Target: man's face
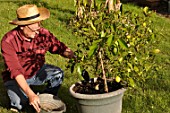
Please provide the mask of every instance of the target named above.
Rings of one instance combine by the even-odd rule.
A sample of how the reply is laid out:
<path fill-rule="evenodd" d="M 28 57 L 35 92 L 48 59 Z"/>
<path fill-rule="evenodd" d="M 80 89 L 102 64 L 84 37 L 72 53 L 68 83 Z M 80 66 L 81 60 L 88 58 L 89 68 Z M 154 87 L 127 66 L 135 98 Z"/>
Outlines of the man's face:
<path fill-rule="evenodd" d="M 39 34 L 39 30 L 41 27 L 41 23 L 39 22 L 31 24 L 30 24 L 23 27 L 23 32 L 26 38 L 35 38 L 36 34 Z"/>

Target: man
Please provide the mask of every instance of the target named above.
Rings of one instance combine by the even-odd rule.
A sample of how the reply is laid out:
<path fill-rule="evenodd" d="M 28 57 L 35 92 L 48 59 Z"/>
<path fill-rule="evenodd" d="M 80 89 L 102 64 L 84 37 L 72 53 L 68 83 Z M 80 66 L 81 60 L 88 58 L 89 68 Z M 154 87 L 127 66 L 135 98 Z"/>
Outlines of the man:
<path fill-rule="evenodd" d="M 25 5 L 17 9 L 16 14 L 17 12 L 17 18 L 9 23 L 17 26 L 17 27 L 5 34 L 1 42 L 1 51 L 4 59 L 6 70 L 2 73 L 4 84 L 7 90 L 8 95 L 10 99 L 11 108 L 14 108 L 21 111 L 28 101 L 29 99 L 29 104 L 32 105 L 37 112 L 41 110 L 39 106 L 40 102 L 38 95 L 34 93 L 34 92 L 30 87 L 30 85 L 39 85 L 47 83 L 47 87 L 44 91 L 45 93 L 49 93 L 57 96 L 57 92 L 62 82 L 63 78 L 63 71 L 59 68 L 51 65 L 45 64 L 45 53 L 48 51 L 53 54 L 59 54 L 64 57 L 69 58 L 73 58 L 74 56 L 73 51 L 69 48 L 63 43 L 58 40 L 55 36 L 46 29 L 41 26 L 41 21 L 46 19 L 50 17 L 50 12 L 45 8 L 38 8 L 36 5 L 31 4 Z"/>

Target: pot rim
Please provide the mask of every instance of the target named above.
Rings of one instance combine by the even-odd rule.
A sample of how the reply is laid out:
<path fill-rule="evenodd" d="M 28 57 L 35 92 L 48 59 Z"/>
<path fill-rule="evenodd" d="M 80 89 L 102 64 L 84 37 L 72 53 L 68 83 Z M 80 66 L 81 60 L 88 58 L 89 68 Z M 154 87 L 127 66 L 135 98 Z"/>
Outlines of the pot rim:
<path fill-rule="evenodd" d="M 85 94 L 75 93 L 73 90 L 73 89 L 75 85 L 76 84 L 72 84 L 70 88 L 69 89 L 70 94 L 74 97 L 76 98 L 83 99 L 98 99 L 107 98 L 121 94 L 122 94 L 128 89 L 126 88 L 122 88 L 115 91 L 101 94 Z"/>

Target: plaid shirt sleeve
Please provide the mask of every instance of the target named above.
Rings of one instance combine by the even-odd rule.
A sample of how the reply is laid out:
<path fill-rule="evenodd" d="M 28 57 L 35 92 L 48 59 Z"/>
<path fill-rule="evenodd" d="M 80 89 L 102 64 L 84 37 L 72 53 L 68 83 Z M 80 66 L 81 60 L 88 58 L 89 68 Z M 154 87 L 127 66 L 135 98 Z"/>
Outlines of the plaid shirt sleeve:
<path fill-rule="evenodd" d="M 9 39 L 10 39 L 10 37 L 4 36 L 2 41 L 1 42 L 1 51 L 6 64 L 8 68 L 8 72 L 9 70 L 11 74 L 11 79 L 15 78 L 17 75 L 25 73 L 23 71 L 23 69 L 21 65 L 20 65 L 18 60 L 16 52 L 12 44 Z M 12 36 L 11 34 L 10 36 Z"/>

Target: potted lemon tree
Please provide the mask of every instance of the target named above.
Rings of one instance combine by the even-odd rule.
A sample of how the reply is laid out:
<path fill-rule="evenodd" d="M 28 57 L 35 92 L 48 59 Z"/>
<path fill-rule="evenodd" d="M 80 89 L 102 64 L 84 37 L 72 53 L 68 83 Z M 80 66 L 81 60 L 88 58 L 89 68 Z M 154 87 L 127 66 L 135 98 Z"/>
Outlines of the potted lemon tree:
<path fill-rule="evenodd" d="M 77 70 L 78 73 L 83 76 L 84 80 L 81 81 L 74 84 L 70 87 L 70 92 L 73 97 L 77 100 L 78 104 L 78 109 L 79 113 L 103 113 L 107 111 L 107 113 L 121 113 L 122 109 L 122 98 L 124 93 L 128 87 L 135 87 L 135 83 L 139 82 L 140 83 L 151 77 L 149 73 L 157 68 L 155 61 L 154 63 L 155 54 L 160 51 L 154 45 L 156 42 L 156 35 L 151 27 L 152 23 L 149 19 L 151 12 L 149 12 L 147 7 L 143 9 L 143 12 L 139 15 L 130 11 L 126 11 L 126 12 L 115 9 L 109 11 L 106 7 L 106 5 L 98 4 L 94 1 L 92 6 L 85 3 L 79 1 L 77 5 L 83 10 L 78 9 L 76 15 L 71 19 L 70 24 L 75 34 L 83 39 L 77 46 L 77 50 L 75 52 L 77 59 L 71 59 L 68 66 L 72 71 Z"/>

